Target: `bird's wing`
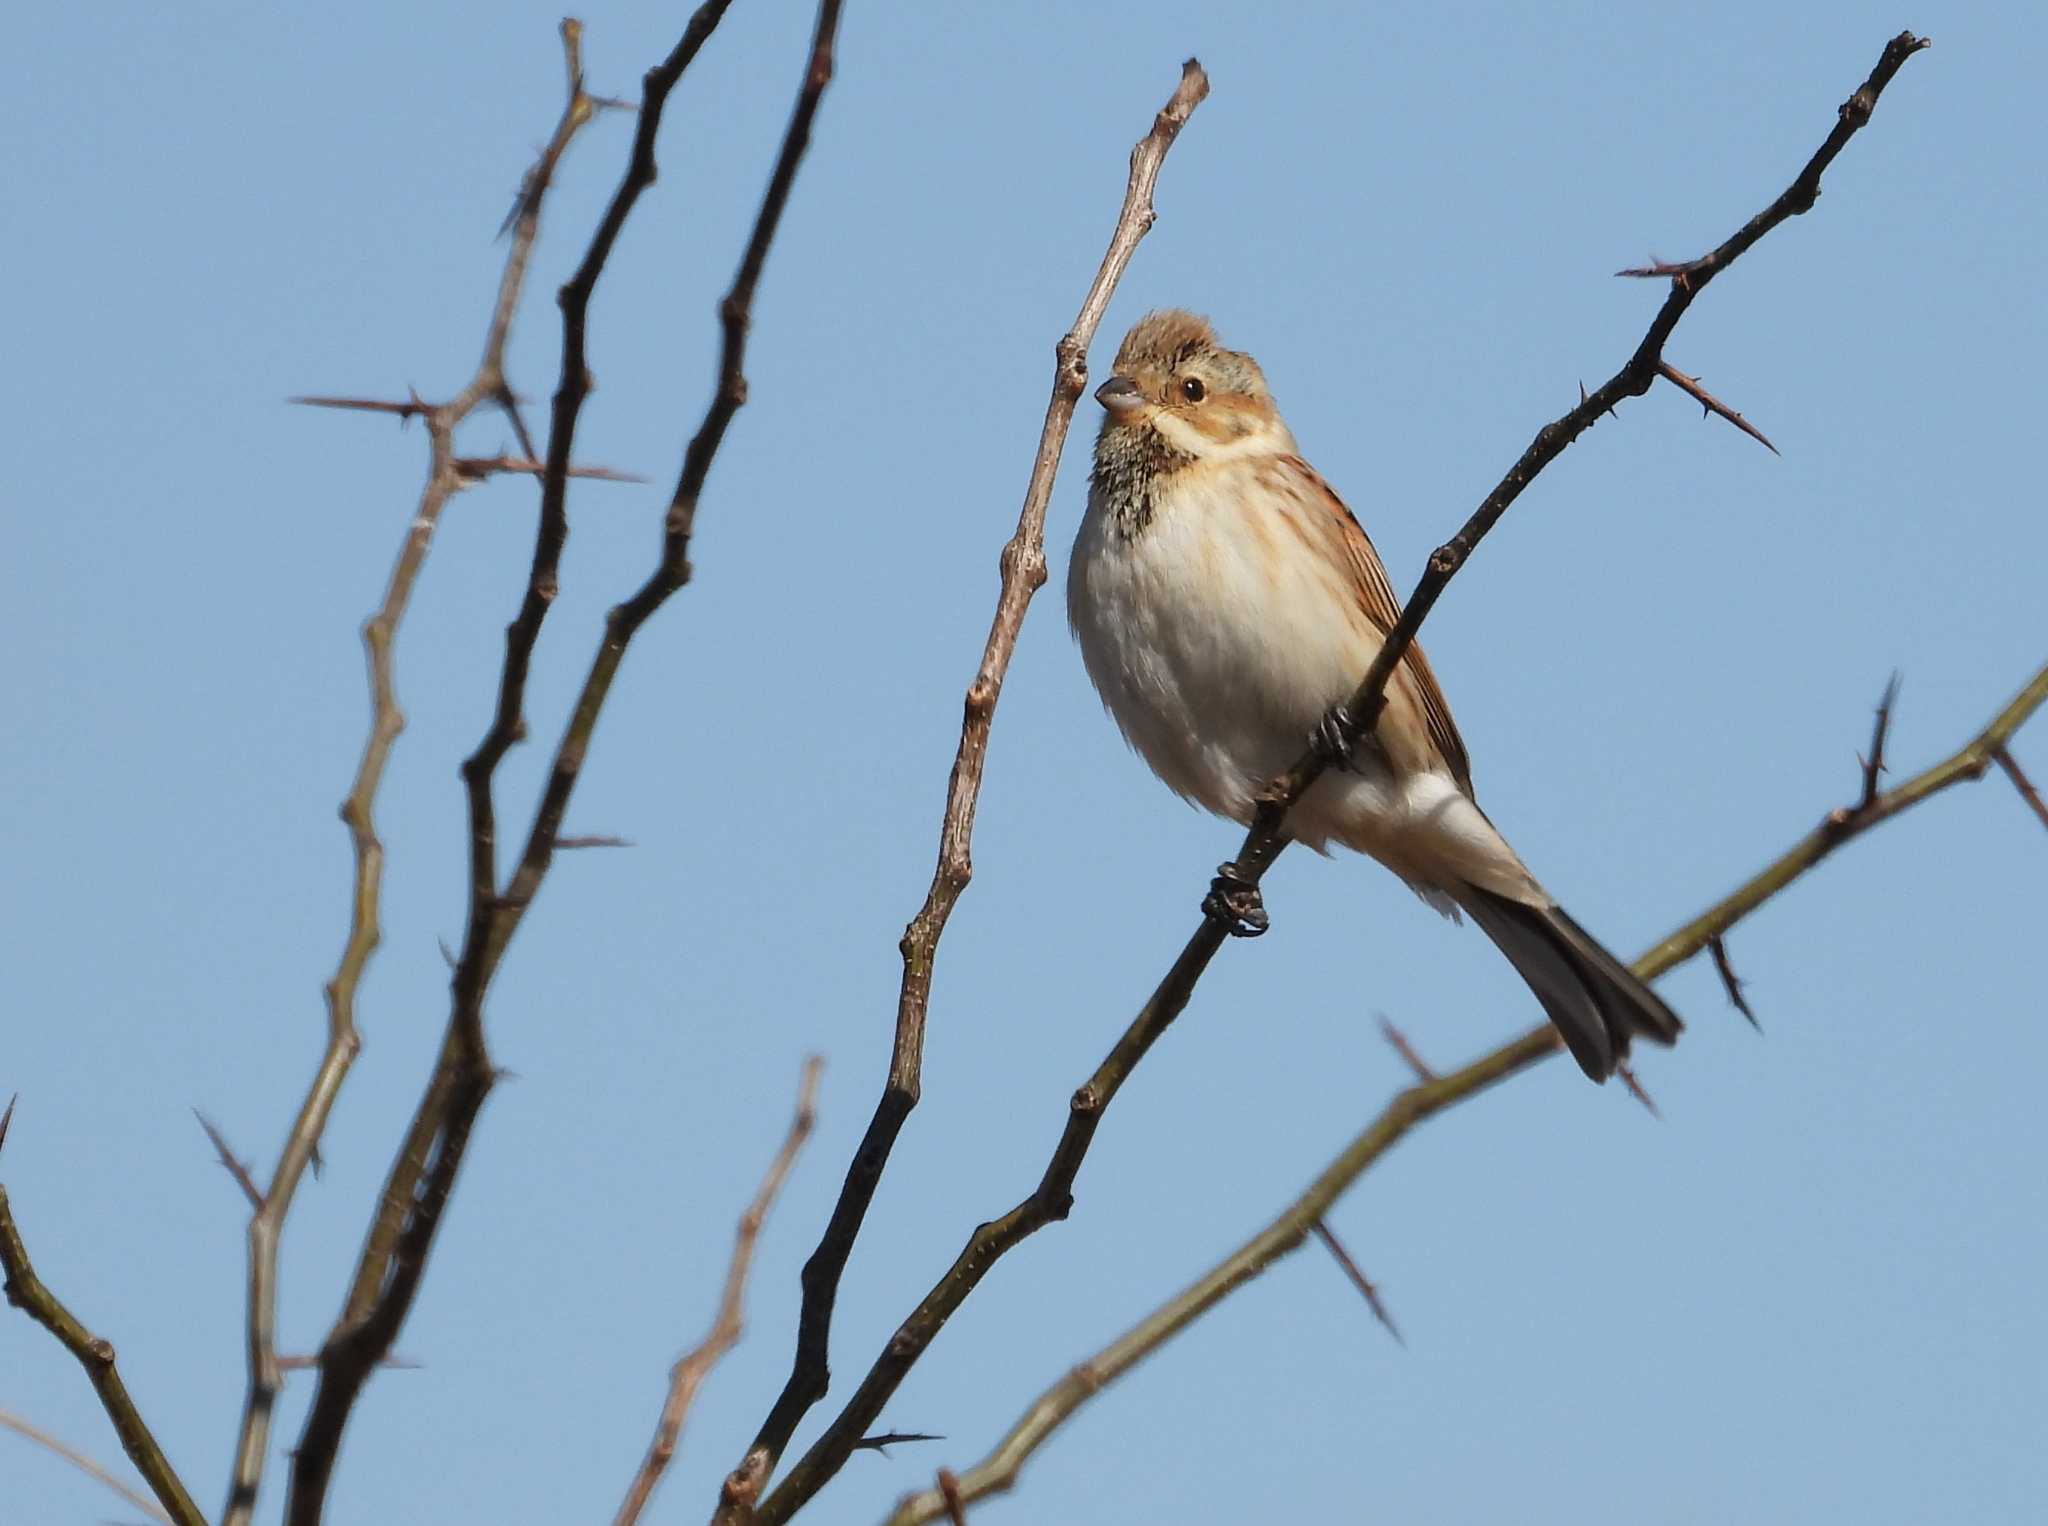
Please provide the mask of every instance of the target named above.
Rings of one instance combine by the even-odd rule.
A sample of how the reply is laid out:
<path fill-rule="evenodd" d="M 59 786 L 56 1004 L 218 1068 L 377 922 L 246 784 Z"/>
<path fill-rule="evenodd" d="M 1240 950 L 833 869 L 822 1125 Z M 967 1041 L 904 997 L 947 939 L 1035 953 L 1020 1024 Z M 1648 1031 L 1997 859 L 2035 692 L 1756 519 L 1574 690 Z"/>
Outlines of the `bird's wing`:
<path fill-rule="evenodd" d="M 1390 632 L 1400 617 L 1401 607 L 1379 555 L 1361 526 L 1329 484 L 1306 462 L 1293 457 L 1292 463 L 1318 491 L 1316 497 L 1332 517 L 1348 570 L 1363 612 L 1383 634 Z M 1402 664 L 1423 715 L 1430 740 L 1467 796 L 1473 796 L 1468 755 L 1436 676 L 1420 644 L 1410 644 Z"/>

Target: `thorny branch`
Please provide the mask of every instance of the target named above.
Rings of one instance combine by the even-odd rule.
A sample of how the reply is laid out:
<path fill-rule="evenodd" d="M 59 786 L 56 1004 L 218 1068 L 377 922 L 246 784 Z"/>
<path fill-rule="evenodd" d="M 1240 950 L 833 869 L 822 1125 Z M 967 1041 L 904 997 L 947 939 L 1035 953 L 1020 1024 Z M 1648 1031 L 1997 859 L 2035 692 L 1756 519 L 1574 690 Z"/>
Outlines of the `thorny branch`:
<path fill-rule="evenodd" d="M 1204 905 L 1204 920 L 1107 1057 L 1070 1100 L 1068 1121 L 1038 1186 L 1009 1212 L 976 1228 L 956 1260 L 894 1333 L 838 1416 L 758 1511 L 761 1526 L 780 1526 L 844 1464 L 850 1442 L 861 1435 L 946 1323 L 997 1260 L 1033 1233 L 1069 1214 L 1075 1180 L 1103 1114 L 1139 1062 L 1184 1008 L 1198 980 L 1230 934 L 1254 931 L 1232 913 L 1255 896 L 1260 879 L 1289 841 L 1282 829 L 1287 811 L 1322 775 L 1329 749 L 1311 745 L 1288 773 L 1270 783 L 1243 843 Z M 1672 288 L 1628 363 L 1567 414 L 1545 427 L 1452 539 L 1432 553 L 1423 576 L 1367 673 L 1342 708 L 1341 733 L 1354 746 L 1373 730 L 1383 707 L 1385 685 L 1445 586 L 1530 482 L 1604 413 L 1625 397 L 1644 395 L 1657 378 L 1664 344 L 1696 295 L 1776 225 L 1811 208 L 1819 193 L 1821 174 L 1868 119 L 1881 92 L 1908 58 L 1928 45 L 1925 40 L 1903 32 L 1887 44 L 1874 71 L 1841 108 L 1834 128 L 1788 189 L 1711 253 L 1683 265 L 1658 267 Z"/>
<path fill-rule="evenodd" d="M 363 1384 L 398 1334 L 415 1296 L 476 1118 L 495 1080 L 482 1022 L 489 983 L 548 870 L 566 809 L 613 679 L 635 632 L 689 577 L 687 551 L 698 499 L 727 426 L 746 396 L 743 364 L 752 300 L 831 73 L 840 0 L 822 0 L 798 97 L 737 273 L 720 306 L 724 332 L 715 394 L 689 446 L 665 516 L 662 550 L 656 569 L 638 591 L 610 611 L 597 652 L 555 753 L 520 859 L 503 891 L 498 889 L 492 781 L 497 763 L 525 731 L 523 705 L 527 673 L 541 624 L 556 592 L 558 563 L 567 532 L 565 498 L 574 424 L 589 386 L 583 331 L 589 295 L 633 203 L 655 176 L 652 146 L 665 97 L 718 21 L 730 0 L 707 0 L 689 20 L 674 52 L 646 77 L 631 162 L 583 261 L 561 295 L 564 323 L 563 367 L 554 402 L 534 556 L 519 612 L 508 628 L 496 710 L 483 742 L 463 767 L 470 817 L 470 918 L 451 984 L 451 1012 L 440 1055 L 385 1186 L 341 1314 L 322 1349 L 319 1381 L 292 1468 L 288 1526 L 312 1526 L 320 1519 L 340 1438 Z"/>
<path fill-rule="evenodd" d="M 1029 604 L 1045 580 L 1044 528 L 1052 487 L 1076 405 L 1086 389 L 1088 349 L 1117 285 L 1154 220 L 1153 192 L 1167 152 L 1210 87 L 1198 61 L 1189 59 L 1175 91 L 1131 154 L 1127 189 L 1111 241 L 1072 326 L 1056 345 L 1052 391 L 1015 532 L 1002 551 L 1000 595 L 978 669 L 966 693 L 960 739 L 949 779 L 935 870 L 926 898 L 900 940 L 903 964 L 891 1061 L 885 1087 L 816 1250 L 804 1267 L 797 1347 L 791 1374 L 748 1452 L 749 1463 L 764 1476 L 772 1472 L 802 1416 L 827 1393 L 829 1341 L 835 1294 L 876 1188 L 902 1126 L 919 1099 L 925 1030 L 937 948 L 949 917 L 972 874 L 971 840 L 993 717 Z M 721 1522 L 739 1521 L 742 1502 L 720 1509 Z M 858 1429 L 845 1439 L 849 1447 L 860 1438 Z"/>
<path fill-rule="evenodd" d="M 130 1396 L 118 1372 L 113 1344 L 89 1331 L 39 1278 L 13 1217 L 5 1188 L 0 1186 L 0 1264 L 7 1301 L 46 1328 L 80 1364 L 95 1389 L 125 1451 L 170 1518 L 180 1526 L 205 1526 L 205 1521 Z M 0 1140 L 13 1113 L 12 1101 L 0 1121 Z"/>
<path fill-rule="evenodd" d="M 527 175 L 479 366 L 467 385 L 448 403 L 427 405 L 413 392 L 403 404 L 321 397 L 295 399 L 305 403 L 422 417 L 430 440 L 427 481 L 393 568 L 382 602 L 363 627 L 372 709 L 371 729 L 341 814 L 349 831 L 355 861 L 350 924 L 338 968 L 325 989 L 330 1022 L 326 1049 L 286 1141 L 267 1191 L 262 1194 L 249 1224 L 247 1350 L 249 1378 L 224 1521 L 227 1526 L 245 1526 L 251 1518 L 266 1459 L 270 1420 L 283 1375 L 276 1354 L 277 1253 L 282 1227 L 305 1168 L 315 1158 L 329 1113 L 361 1045 L 354 1012 L 361 976 L 378 943 L 383 852 L 372 813 L 390 751 L 405 723 L 396 695 L 391 649 L 442 511 L 451 496 L 475 478 L 454 453 L 456 428 L 486 401 L 503 407 L 524 436 L 503 368 L 504 352 L 536 235 L 542 195 L 575 134 L 592 114 L 581 84 L 579 23 L 565 19 L 561 32 L 569 83 L 568 99 L 551 139 Z"/>
<path fill-rule="evenodd" d="M 615 1518 L 615 1526 L 634 1526 L 673 1457 L 684 1420 L 700 1386 L 718 1361 L 738 1342 L 743 1331 L 743 1300 L 754 1249 L 767 1215 L 814 1125 L 821 1060 L 814 1055 L 805 1062 L 796 1110 L 788 1132 L 739 1225 L 723 1291 L 713 1326 L 702 1343 L 677 1361 L 671 1371 L 670 1386 L 650 1448 Z"/>
<path fill-rule="evenodd" d="M 1561 1047 L 1555 1030 L 1546 1023 L 1459 1069 L 1403 1089 L 1294 1202 L 1263 1229 L 1197 1280 L 1039 1396 L 1013 1428 L 985 1458 L 959 1475 L 960 1495 L 969 1502 L 1013 1488 L 1023 1463 L 1092 1396 L 1303 1242 L 1355 1181 L 1419 1124 L 1553 1055 Z M 1815 866 L 1836 848 L 1958 782 L 1980 779 L 2016 731 L 2048 701 L 2048 667 L 2043 667 L 1985 728 L 1951 756 L 1875 798 L 1829 813 L 1817 828 L 1750 880 L 1641 956 L 1632 966 L 1637 976 L 1649 981 L 1713 945 L 1728 929 Z M 937 1490 L 906 1497 L 888 1519 L 887 1526 L 912 1526 L 939 1519 L 947 1507 Z"/>

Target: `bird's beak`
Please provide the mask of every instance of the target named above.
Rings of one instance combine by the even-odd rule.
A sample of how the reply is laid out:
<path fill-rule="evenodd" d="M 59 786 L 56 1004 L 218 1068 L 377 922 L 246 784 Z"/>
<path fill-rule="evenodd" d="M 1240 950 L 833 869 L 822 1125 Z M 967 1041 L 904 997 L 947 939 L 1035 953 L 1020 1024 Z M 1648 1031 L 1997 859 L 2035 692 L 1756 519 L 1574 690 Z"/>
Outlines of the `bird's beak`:
<path fill-rule="evenodd" d="M 1137 383 L 1127 376 L 1115 375 L 1102 384 L 1095 392 L 1096 399 L 1109 413 L 1113 421 L 1122 422 L 1131 418 L 1145 406 L 1146 400 Z"/>

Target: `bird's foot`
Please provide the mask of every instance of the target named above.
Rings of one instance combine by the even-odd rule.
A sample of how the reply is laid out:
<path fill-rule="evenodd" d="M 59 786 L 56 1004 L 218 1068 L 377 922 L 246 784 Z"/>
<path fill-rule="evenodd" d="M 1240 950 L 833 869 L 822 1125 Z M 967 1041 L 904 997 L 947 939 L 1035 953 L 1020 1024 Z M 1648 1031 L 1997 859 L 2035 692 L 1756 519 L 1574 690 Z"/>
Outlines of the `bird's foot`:
<path fill-rule="evenodd" d="M 1310 745 L 1326 766 L 1342 771 L 1354 771 L 1354 745 L 1350 735 L 1353 720 L 1341 702 L 1330 707 L 1312 729 L 1309 738 Z"/>
<path fill-rule="evenodd" d="M 1270 929 L 1270 923 L 1258 885 L 1243 877 L 1234 862 L 1225 862 L 1219 868 L 1201 908 L 1205 916 L 1222 924 L 1229 936 L 1245 938 L 1261 936 Z"/>

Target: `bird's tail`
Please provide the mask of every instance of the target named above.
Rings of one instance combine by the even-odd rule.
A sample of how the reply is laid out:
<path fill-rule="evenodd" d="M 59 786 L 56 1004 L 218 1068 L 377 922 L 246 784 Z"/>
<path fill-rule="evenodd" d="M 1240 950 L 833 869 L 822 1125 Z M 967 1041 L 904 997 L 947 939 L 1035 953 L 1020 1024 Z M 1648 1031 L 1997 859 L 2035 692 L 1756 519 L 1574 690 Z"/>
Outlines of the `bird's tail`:
<path fill-rule="evenodd" d="M 1454 898 L 1498 947 L 1530 986 L 1581 1068 L 1594 1080 L 1603 1083 L 1627 1054 L 1631 1038 L 1638 1035 L 1665 1046 L 1674 1043 L 1684 1026 L 1676 1013 L 1556 904 L 1530 905 L 1465 882 L 1453 892 Z"/>

